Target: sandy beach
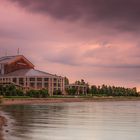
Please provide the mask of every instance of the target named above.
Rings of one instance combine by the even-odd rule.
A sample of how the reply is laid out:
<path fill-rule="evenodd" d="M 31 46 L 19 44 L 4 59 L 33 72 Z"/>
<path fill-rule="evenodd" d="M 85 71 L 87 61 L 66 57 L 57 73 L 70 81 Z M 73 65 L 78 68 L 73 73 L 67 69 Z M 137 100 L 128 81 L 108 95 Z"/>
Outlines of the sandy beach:
<path fill-rule="evenodd" d="M 28 99 L 24 98 L 26 99 L 22 98 L 8 99 L 4 99 L 2 105 L 11 105 L 26 104 L 40 104 L 55 103 L 73 102 L 90 102 L 105 101 L 140 101 L 140 98 L 138 97 L 100 97 L 80 98 L 76 97 L 74 98 L 26 98 Z"/>

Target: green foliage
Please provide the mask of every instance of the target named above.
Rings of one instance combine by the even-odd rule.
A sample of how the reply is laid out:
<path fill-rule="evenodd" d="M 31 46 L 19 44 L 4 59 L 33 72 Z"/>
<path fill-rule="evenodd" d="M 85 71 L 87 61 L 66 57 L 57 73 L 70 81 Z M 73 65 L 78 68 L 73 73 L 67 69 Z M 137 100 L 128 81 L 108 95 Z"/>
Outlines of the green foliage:
<path fill-rule="evenodd" d="M 19 89 L 16 89 L 16 95 L 19 96 L 24 96 L 24 94 L 23 90 Z"/>
<path fill-rule="evenodd" d="M 6 97 L 24 97 L 25 95 L 22 89 L 14 87 L 16 86 L 12 84 L 11 85 L 7 85 L 3 86 L 5 85 L 0 85 L 0 95 Z M 44 89 L 42 90 L 31 90 L 26 93 L 26 94 L 28 97 L 41 98 L 45 98 L 49 96 L 48 92 L 49 91 Z"/>
<path fill-rule="evenodd" d="M 77 90 L 74 88 L 68 88 L 70 89 L 66 89 L 66 91 L 68 94 L 69 95 L 76 95 Z"/>
<path fill-rule="evenodd" d="M 26 98 L 24 99 L 29 98 L 31 97 L 27 96 L 6 96 L 3 98 L 6 98 L 13 99 L 11 98 L 16 99 L 14 98 L 18 99 L 21 99 Z"/>
<path fill-rule="evenodd" d="M 16 87 L 15 86 L 11 84 L 12 85 L 6 85 L 5 90 L 5 96 L 17 96 Z"/>
<path fill-rule="evenodd" d="M 102 85 L 101 87 L 99 86 L 94 85 L 92 86 L 91 87 L 91 91 L 90 91 L 93 96 L 96 95 L 97 96 L 101 95 L 102 96 L 139 96 L 138 92 L 137 92 L 136 88 L 131 88 L 133 89 L 129 88 L 119 87 L 112 86 Z"/>
<path fill-rule="evenodd" d="M 69 80 L 66 76 L 64 80 L 65 80 L 65 85 L 69 85 Z"/>
<path fill-rule="evenodd" d="M 0 95 L 4 95 L 4 89 L 3 85 L 0 85 Z"/>
<path fill-rule="evenodd" d="M 14 86 L 16 85 L 11 84 L 9 85 L 0 85 L 0 95 L 5 96 L 24 96 L 24 92 L 20 89 L 18 89 Z"/>
<path fill-rule="evenodd" d="M 30 97 L 37 98 L 45 98 L 49 96 L 48 91 L 49 90 L 44 89 L 42 90 L 32 90 L 28 91 L 26 95 Z"/>
<path fill-rule="evenodd" d="M 53 95 L 62 95 L 62 94 L 61 90 L 57 89 L 59 90 L 55 90 L 53 93 Z"/>
<path fill-rule="evenodd" d="M 49 95 L 48 90 L 40 90 L 41 97 L 44 98 L 48 97 Z"/>

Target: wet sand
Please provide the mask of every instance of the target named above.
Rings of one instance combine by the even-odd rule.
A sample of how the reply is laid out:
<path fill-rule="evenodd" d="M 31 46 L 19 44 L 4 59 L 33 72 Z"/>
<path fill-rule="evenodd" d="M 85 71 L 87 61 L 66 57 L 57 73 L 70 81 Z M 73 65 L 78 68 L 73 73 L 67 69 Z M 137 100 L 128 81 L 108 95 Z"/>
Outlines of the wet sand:
<path fill-rule="evenodd" d="M 4 140 L 3 135 L 3 127 L 6 126 L 7 126 L 7 120 L 4 116 L 0 116 L 0 140 Z M 7 131 L 9 130 L 4 130 Z"/>
<path fill-rule="evenodd" d="M 89 102 L 104 101 L 140 101 L 140 97 L 94 97 L 86 98 L 88 97 L 82 98 L 74 97 L 76 98 L 26 98 L 28 99 L 23 98 L 17 99 L 18 98 L 14 99 L 4 99 L 4 100 L 2 104 L 3 105 L 9 105 L 24 104 L 40 104 L 55 103 L 73 102 Z"/>

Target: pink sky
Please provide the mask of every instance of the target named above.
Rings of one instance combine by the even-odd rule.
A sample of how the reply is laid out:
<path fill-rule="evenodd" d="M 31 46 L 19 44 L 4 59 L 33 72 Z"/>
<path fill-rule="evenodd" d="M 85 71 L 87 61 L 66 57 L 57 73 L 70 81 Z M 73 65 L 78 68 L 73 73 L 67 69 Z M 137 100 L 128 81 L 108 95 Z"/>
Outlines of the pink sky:
<path fill-rule="evenodd" d="M 110 0 L 105 5 L 102 0 L 87 0 L 86 2 L 83 0 L 72 1 L 67 2 L 63 0 L 56 0 L 52 1 L 48 0 L 21 0 L 0 0 L 0 52 L 0 56 L 4 56 L 6 51 L 8 55 L 13 55 L 17 54 L 17 49 L 20 48 L 20 54 L 24 55 L 28 58 L 35 64 L 37 69 L 64 76 L 66 76 L 70 79 L 70 83 L 76 80 L 84 79 L 91 84 L 103 84 L 130 87 L 136 87 L 140 89 L 140 49 L 140 43 L 139 39 L 140 35 L 139 22 L 139 16 L 134 12 L 140 13 L 139 9 L 137 6 L 140 2 L 137 0 L 133 3 L 129 0 L 127 2 L 127 7 L 125 2 L 120 4 L 121 0 L 114 0 L 114 4 Z M 118 7 L 118 12 L 114 12 L 114 8 Z"/>

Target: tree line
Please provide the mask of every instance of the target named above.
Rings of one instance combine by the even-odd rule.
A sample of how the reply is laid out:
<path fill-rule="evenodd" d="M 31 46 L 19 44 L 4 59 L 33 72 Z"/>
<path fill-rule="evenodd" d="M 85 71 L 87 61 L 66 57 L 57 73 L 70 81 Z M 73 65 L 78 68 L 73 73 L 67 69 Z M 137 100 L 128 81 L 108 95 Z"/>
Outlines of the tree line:
<path fill-rule="evenodd" d="M 17 88 L 15 85 L 11 84 L 9 85 L 0 85 L 0 96 L 8 97 L 12 97 L 15 96 L 13 97 L 17 96 L 21 97 L 26 96 L 36 98 L 45 98 L 49 96 L 48 90 L 44 89 L 40 90 L 30 90 L 25 93 L 21 88 Z"/>
<path fill-rule="evenodd" d="M 140 96 L 140 94 L 135 87 L 133 88 L 118 87 L 114 86 L 110 86 L 104 85 L 100 86 L 92 85 L 92 86 L 87 88 L 87 94 L 85 95 L 84 96 L 88 95 L 97 96 Z M 30 90 L 25 93 L 22 89 L 16 87 L 16 86 L 12 84 L 10 85 L 0 85 L 0 95 L 5 97 L 10 96 L 26 96 L 36 98 L 45 98 L 49 96 L 49 93 L 47 89 L 35 90 Z M 66 91 L 68 95 L 73 96 L 77 95 L 77 89 L 75 88 L 67 88 Z M 62 92 L 59 90 L 55 90 L 53 94 L 54 95 L 62 95 Z M 82 93 L 78 95 L 84 95 Z"/>
<path fill-rule="evenodd" d="M 100 86 L 92 85 L 90 91 L 90 92 L 94 97 L 94 95 L 109 96 L 139 96 L 139 92 L 138 94 L 136 87 L 132 88 L 118 87 L 114 86 L 110 86 L 104 85 Z"/>

